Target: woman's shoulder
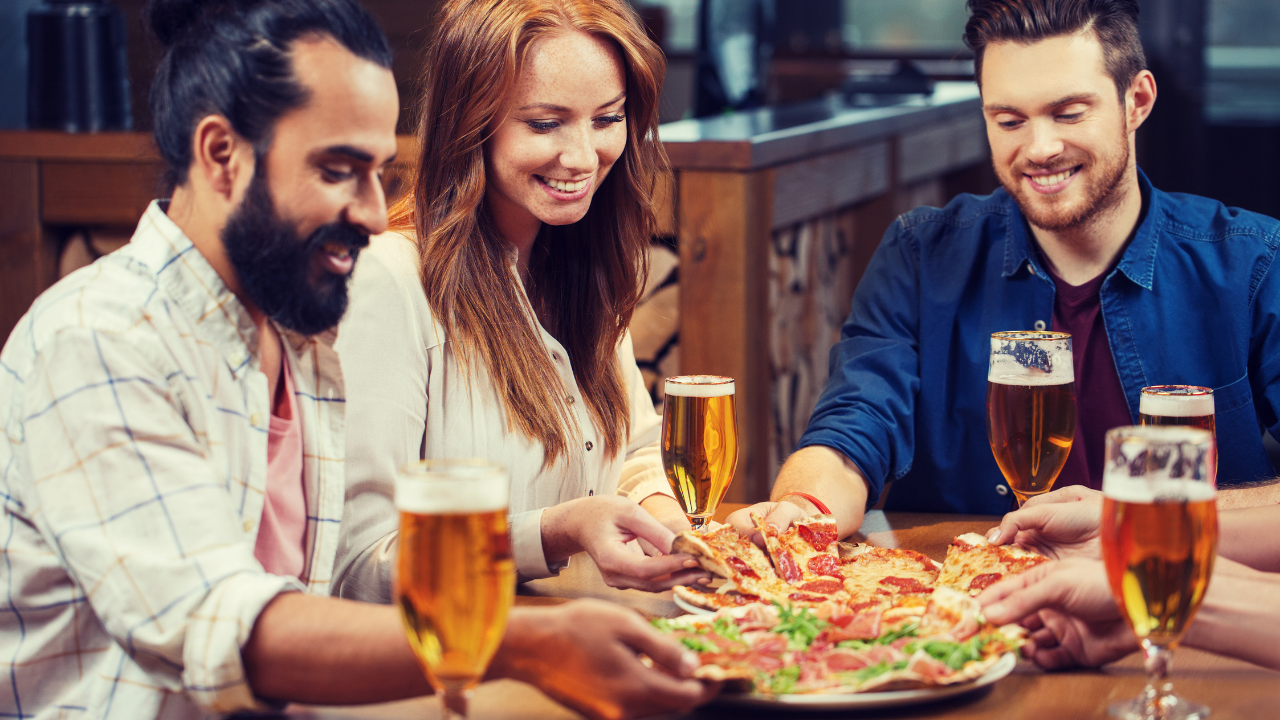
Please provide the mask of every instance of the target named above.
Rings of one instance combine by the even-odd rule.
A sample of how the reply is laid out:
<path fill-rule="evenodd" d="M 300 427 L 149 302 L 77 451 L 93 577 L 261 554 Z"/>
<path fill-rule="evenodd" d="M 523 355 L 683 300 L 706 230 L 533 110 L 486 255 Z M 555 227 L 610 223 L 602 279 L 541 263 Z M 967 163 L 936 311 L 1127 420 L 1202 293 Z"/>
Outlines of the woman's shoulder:
<path fill-rule="evenodd" d="M 364 314 L 389 320 L 391 315 L 404 312 L 407 320 L 418 326 L 429 346 L 443 341 L 443 332 L 427 302 L 420 275 L 421 258 L 416 243 L 409 234 L 399 231 L 388 231 L 370 238 L 369 246 L 360 252 L 350 286 L 350 305 L 348 315 L 360 315 L 360 306 L 374 304 Z"/>

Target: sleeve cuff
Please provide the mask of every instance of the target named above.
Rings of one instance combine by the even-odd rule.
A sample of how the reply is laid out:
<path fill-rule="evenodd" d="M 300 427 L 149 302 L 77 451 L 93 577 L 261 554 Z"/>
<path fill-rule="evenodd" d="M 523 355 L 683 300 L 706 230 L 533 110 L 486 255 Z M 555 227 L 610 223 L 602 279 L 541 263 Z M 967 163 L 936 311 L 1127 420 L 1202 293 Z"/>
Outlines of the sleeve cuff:
<path fill-rule="evenodd" d="M 510 515 L 510 530 L 514 559 L 520 582 L 556 576 L 568 565 L 567 561 L 548 565 L 542 543 L 541 520 L 543 508 Z"/>
<path fill-rule="evenodd" d="M 190 698 L 208 711 L 222 713 L 247 711 L 266 712 L 279 710 L 278 704 L 262 700 L 254 696 L 246 678 L 242 658 L 242 649 L 247 642 L 261 612 L 275 597 L 286 592 L 300 592 L 305 589 L 296 578 L 246 572 L 230 576 L 215 584 L 205 599 L 190 615 L 183 648 L 182 684 Z"/>
<path fill-rule="evenodd" d="M 675 498 L 674 494 L 664 472 L 661 468 L 649 468 L 633 477 L 625 490 L 620 486 L 619 493 L 638 503 L 655 494 L 660 494 Z"/>

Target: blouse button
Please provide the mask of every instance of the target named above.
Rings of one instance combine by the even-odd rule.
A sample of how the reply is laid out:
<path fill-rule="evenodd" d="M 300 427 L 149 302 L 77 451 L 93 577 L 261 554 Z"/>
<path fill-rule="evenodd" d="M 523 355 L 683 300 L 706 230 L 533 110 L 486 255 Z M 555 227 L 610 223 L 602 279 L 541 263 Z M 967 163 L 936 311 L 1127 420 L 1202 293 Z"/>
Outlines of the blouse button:
<path fill-rule="evenodd" d="M 593 444 L 591 441 L 587 441 L 585 445 L 587 451 L 591 451 L 593 448 Z"/>
<path fill-rule="evenodd" d="M 575 398 L 571 395 L 566 398 L 566 402 L 569 404 L 573 404 L 575 402 Z"/>
<path fill-rule="evenodd" d="M 557 363 L 561 362 L 561 357 L 559 353 L 558 352 L 554 352 L 553 351 L 552 356 L 553 361 Z"/>

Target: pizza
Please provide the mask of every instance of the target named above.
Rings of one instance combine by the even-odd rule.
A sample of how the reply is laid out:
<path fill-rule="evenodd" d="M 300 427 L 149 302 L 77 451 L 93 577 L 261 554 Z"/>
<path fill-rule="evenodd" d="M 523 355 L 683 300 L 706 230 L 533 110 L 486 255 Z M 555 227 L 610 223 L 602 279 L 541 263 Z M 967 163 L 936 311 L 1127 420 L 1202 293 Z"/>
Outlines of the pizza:
<path fill-rule="evenodd" d="M 783 532 L 764 522 L 763 516 L 751 512 L 751 518 L 762 536 L 778 576 L 796 590 L 788 595 L 792 601 L 807 603 L 820 603 L 844 594 L 844 577 L 841 571 L 841 561 L 837 546 L 838 535 L 834 516 L 821 514 L 799 519 Z"/>
<path fill-rule="evenodd" d="M 975 596 L 1007 575 L 1017 574 L 1045 561 L 1045 557 L 1020 547 L 1011 545 L 992 545 L 982 534 L 968 533 L 956 537 L 949 546 L 946 557 L 937 579 L 937 586 L 952 588 Z"/>
<path fill-rule="evenodd" d="M 694 677 L 743 683 L 751 691 L 761 695 L 850 693 L 938 687 L 974 680 L 990 670 L 1005 654 L 1017 650 L 1026 640 L 1026 631 L 1015 625 L 996 627 L 982 621 L 976 601 L 962 592 L 939 587 L 927 600 L 917 596 L 877 600 L 852 606 L 831 602 L 812 608 L 796 605 L 754 603 L 724 608 L 711 615 L 695 615 L 651 621 L 660 630 L 670 634 L 698 655 L 700 663 Z"/>
<path fill-rule="evenodd" d="M 863 601 L 887 595 L 902 594 L 928 595 L 932 592 L 939 574 L 939 565 L 926 555 L 911 550 L 875 547 L 863 544 L 847 552 L 840 568 L 846 591 L 853 597 Z"/>
<path fill-rule="evenodd" d="M 774 571 L 772 565 L 761 549 L 731 526 L 711 523 L 702 531 L 685 531 L 675 538 L 672 545 L 672 552 L 692 555 L 704 569 L 729 581 L 729 585 L 724 589 L 748 596 L 748 600 L 786 601 L 791 592 Z M 706 604 L 699 607 L 712 607 Z"/>

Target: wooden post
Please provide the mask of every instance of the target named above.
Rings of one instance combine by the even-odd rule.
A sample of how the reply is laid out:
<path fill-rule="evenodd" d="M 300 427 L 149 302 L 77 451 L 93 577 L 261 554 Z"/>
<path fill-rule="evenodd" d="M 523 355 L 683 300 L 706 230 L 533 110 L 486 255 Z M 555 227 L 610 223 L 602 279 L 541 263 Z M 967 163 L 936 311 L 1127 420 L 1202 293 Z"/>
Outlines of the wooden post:
<path fill-rule="evenodd" d="M 50 269 L 56 275 L 56 258 L 43 257 L 49 253 L 45 245 L 40 217 L 39 188 L 39 162 L 32 160 L 2 160 L 0 164 L 0 197 L 5 198 L 0 204 L 0 344 L 6 341 L 13 328 L 35 298 L 47 286 Z"/>
<path fill-rule="evenodd" d="M 680 255 L 681 318 L 680 357 L 681 373 L 727 375 L 736 379 L 736 408 L 740 446 L 737 473 L 726 497 L 727 502 L 754 502 L 767 499 L 771 480 L 768 464 L 768 422 L 771 406 L 768 367 L 768 300 L 767 255 L 771 226 L 773 174 L 770 170 L 748 172 L 686 171 L 679 172 L 678 232 Z"/>

